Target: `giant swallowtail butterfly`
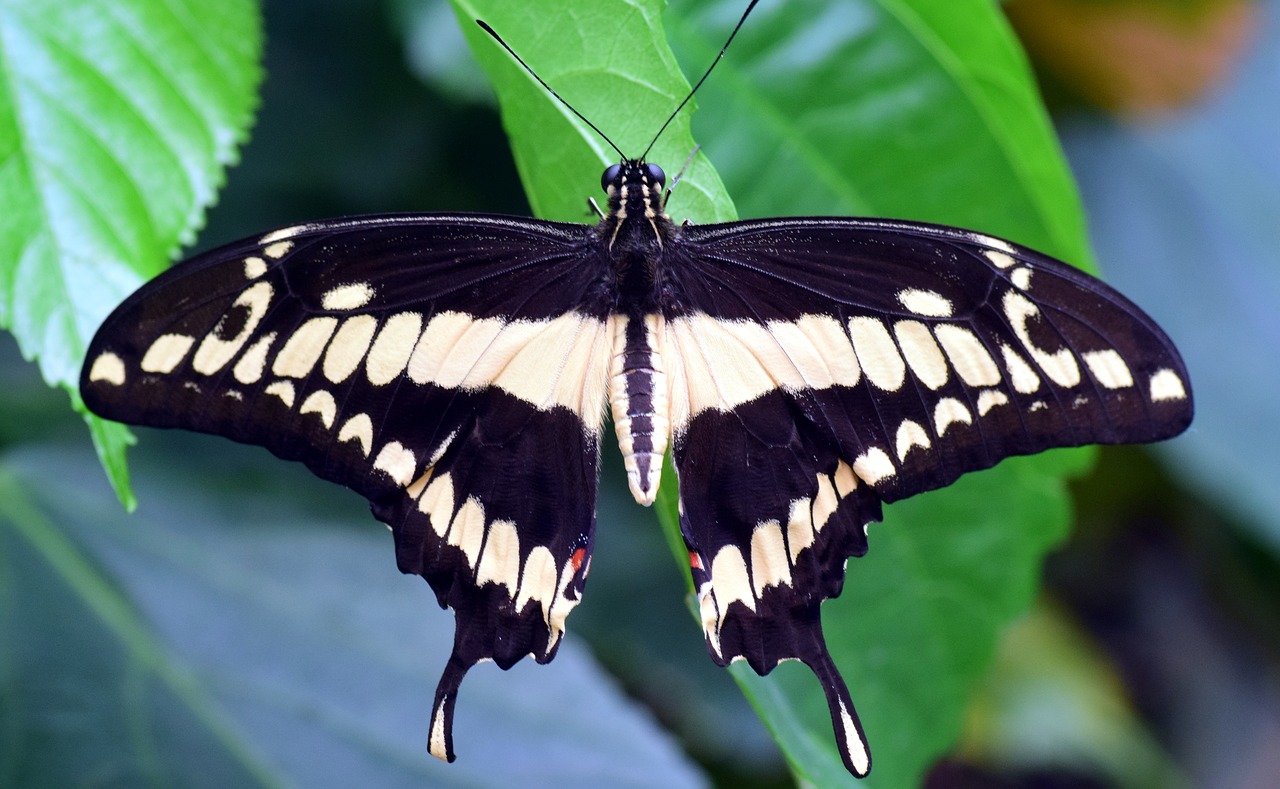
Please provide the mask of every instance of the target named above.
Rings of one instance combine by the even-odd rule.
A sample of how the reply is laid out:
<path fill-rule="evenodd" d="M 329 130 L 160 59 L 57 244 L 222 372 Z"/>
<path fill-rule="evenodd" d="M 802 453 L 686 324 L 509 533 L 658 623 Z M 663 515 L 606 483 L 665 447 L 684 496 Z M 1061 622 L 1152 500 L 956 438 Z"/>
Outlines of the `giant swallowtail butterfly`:
<path fill-rule="evenodd" d="M 90 410 L 110 420 L 208 432 L 264 447 L 368 498 L 375 516 L 392 527 L 399 569 L 422 576 L 456 616 L 455 644 L 434 698 L 430 752 L 452 761 L 451 725 L 458 686 L 471 665 L 490 658 L 505 670 L 526 655 L 549 662 L 584 588 L 591 558 L 600 441 L 608 405 L 634 499 L 652 504 L 668 450 L 679 479 L 679 514 L 709 653 L 720 666 L 741 658 L 762 675 L 789 657 L 807 663 L 823 685 L 844 762 L 859 777 L 870 770 L 870 753 L 849 693 L 824 644 L 818 608 L 841 590 L 846 560 L 867 552 L 866 526 L 881 518 L 881 504 L 947 485 L 964 473 L 1049 447 L 1156 441 L 1184 431 L 1194 411 L 1187 373 L 1172 342 L 1138 307 L 1104 283 L 1025 247 L 953 227 L 881 219 L 785 218 L 677 226 L 665 213 L 665 174 L 642 157 L 613 164 L 603 175 L 608 210 L 594 226 L 490 215 L 416 214 L 346 218 L 282 228 L 198 255 L 147 283 L 113 312 L 88 348 L 80 389 Z"/>

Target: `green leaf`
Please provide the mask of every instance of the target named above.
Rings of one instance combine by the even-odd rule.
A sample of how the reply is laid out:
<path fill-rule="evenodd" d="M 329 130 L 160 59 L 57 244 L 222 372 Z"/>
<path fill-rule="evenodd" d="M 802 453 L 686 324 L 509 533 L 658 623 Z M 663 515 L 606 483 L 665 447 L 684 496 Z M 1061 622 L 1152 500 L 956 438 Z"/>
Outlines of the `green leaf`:
<path fill-rule="evenodd" d="M 434 674 L 443 669 L 452 646 L 453 620 L 421 580 L 393 572 L 391 536 L 370 521 L 363 501 L 255 450 L 204 437 L 150 435 L 134 460 L 145 506 L 130 517 L 114 506 L 87 450 L 49 443 L 0 456 L 0 786 L 422 787 L 702 786 L 703 779 L 665 733 L 620 693 L 574 638 L 564 643 L 552 667 L 525 662 L 506 673 L 485 665 L 470 672 L 456 719 L 459 760 L 450 765 L 428 756 L 426 745 Z"/>
<path fill-rule="evenodd" d="M 249 126 L 260 77 L 261 26 L 253 0 L 212 3 L 127 0 L 105 4 L 88 0 L 2 0 L 0 10 L 0 326 L 13 332 L 26 358 L 38 359 L 46 382 L 74 392 L 85 347 L 102 318 L 144 279 L 160 271 L 183 243 L 189 242 Z M 123 454 L 129 439 L 125 428 L 85 416 L 121 499 L 130 501 Z"/>
<path fill-rule="evenodd" d="M 499 0 L 453 0 L 453 4 L 474 53 L 494 84 L 517 164 L 532 208 L 539 217 L 569 221 L 592 221 L 586 198 L 603 196 L 598 184 L 605 166 L 620 159 L 614 151 L 517 65 L 506 52 L 474 23 L 477 18 L 488 22 L 558 93 L 613 140 L 628 156 L 639 156 L 689 88 L 664 40 L 659 14 L 662 4 L 653 0 L 627 3 L 616 0 L 505 4 Z M 706 221 L 724 221 L 735 217 L 731 200 L 705 158 L 696 156 L 672 197 L 671 211 Z M 695 147 L 690 132 L 690 115 L 683 112 L 660 138 L 648 159 L 669 164 L 672 177 Z"/>
<path fill-rule="evenodd" d="M 698 138 L 748 215 L 881 215 L 951 223 L 1004 236 L 1088 266 L 1089 260 L 1077 196 L 1024 59 L 995 5 L 979 1 L 808 2 L 762 3 L 699 96 Z M 1041 559 L 1066 534 L 1070 510 L 1063 479 L 1088 465 L 1090 452 L 1074 452 L 1009 462 L 941 491 L 888 508 L 884 525 L 871 527 L 871 555 L 852 563 L 843 597 L 824 607 L 827 639 L 851 686 L 875 753 L 875 770 L 865 786 L 917 786 L 924 772 L 956 739 L 970 691 L 986 671 L 1000 630 L 1024 610 L 1034 595 Z M 638 154 L 684 93 L 656 21 L 657 3 L 524 4 L 516 11 L 476 2 L 456 5 L 463 17 L 482 15 L 556 89 L 632 156 Z M 541 215 L 584 220 L 580 200 L 593 189 L 603 164 L 615 157 L 488 40 L 472 35 L 472 42 L 494 83 L 531 202 Z M 788 667 L 765 681 L 739 666 L 733 670 L 787 754 L 798 777 L 820 786 L 852 784 L 835 750 L 826 706 L 811 675 Z M 689 74 L 699 75 L 719 50 L 745 4 L 727 1 L 673 7 L 665 21 Z M 728 203 L 704 206 L 717 190 L 703 186 L 684 203 L 683 180 L 669 206 L 673 217 L 710 223 L 732 214 Z M 673 171 L 693 147 L 684 112 L 647 158 Z M 671 489 L 663 489 L 661 518 L 681 562 Z"/>

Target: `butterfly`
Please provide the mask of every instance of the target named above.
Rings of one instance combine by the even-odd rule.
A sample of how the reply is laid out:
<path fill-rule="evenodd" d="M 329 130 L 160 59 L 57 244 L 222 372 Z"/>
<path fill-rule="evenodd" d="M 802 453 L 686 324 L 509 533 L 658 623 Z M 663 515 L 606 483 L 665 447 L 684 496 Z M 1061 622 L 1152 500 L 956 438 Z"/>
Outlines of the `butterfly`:
<path fill-rule="evenodd" d="M 667 177 L 658 165 L 622 153 L 601 177 L 608 207 L 594 226 L 474 213 L 357 216 L 285 227 L 201 253 L 144 284 L 108 317 L 89 346 L 80 385 L 86 406 L 107 420 L 212 433 L 264 447 L 368 498 L 373 514 L 392 528 L 399 570 L 422 576 L 456 617 L 455 643 L 435 693 L 428 745 L 434 756 L 453 761 L 452 723 L 459 686 L 470 667 L 487 659 L 506 669 L 528 654 L 541 663 L 553 659 L 590 570 L 601 443 L 608 410 L 634 499 L 652 504 L 665 462 L 675 465 L 680 519 L 708 651 L 720 666 L 741 658 L 762 675 L 787 658 L 809 665 L 824 689 L 843 763 L 856 776 L 870 771 L 870 749 L 847 688 L 823 641 L 819 605 L 841 591 L 847 559 L 867 552 L 867 525 L 881 519 L 881 505 L 944 486 L 1006 458 L 1063 446 L 1157 441 L 1182 433 L 1194 414 L 1188 375 L 1175 347 L 1155 322 L 1113 288 L 1053 258 L 985 234 L 932 224 L 865 218 L 781 218 L 679 226 L 666 213 Z"/>

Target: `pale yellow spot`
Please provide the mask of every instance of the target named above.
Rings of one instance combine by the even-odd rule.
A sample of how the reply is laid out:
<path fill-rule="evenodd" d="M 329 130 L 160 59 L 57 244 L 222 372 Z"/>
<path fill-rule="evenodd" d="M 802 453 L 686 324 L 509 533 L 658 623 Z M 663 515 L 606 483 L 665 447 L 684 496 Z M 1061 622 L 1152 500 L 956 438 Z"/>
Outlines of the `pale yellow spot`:
<path fill-rule="evenodd" d="M 262 276 L 267 272 L 268 266 L 262 258 L 255 256 L 251 256 L 244 259 L 244 274 L 246 278 L 251 280 Z"/>
<path fill-rule="evenodd" d="M 506 520 L 496 520 L 488 527 L 488 533 L 477 569 L 475 585 L 480 586 L 490 582 L 506 586 L 510 596 L 514 596 L 518 590 L 520 574 L 519 534 L 514 523 Z"/>
<path fill-rule="evenodd" d="M 887 454 L 881 449 L 873 446 L 857 458 L 853 464 L 853 468 L 858 477 L 867 483 L 873 485 L 880 481 L 896 474 L 896 468 Z"/>
<path fill-rule="evenodd" d="M 1186 398 L 1186 392 L 1182 380 L 1172 369 L 1165 368 L 1158 371 L 1151 376 L 1149 389 L 1150 393 L 1150 399 L 1155 402 L 1166 400 L 1180 400 Z"/>
<path fill-rule="evenodd" d="M 1074 356 L 1068 348 L 1062 348 L 1051 354 L 1035 346 L 1027 328 L 1027 321 L 1032 317 L 1040 314 L 1039 308 L 1024 296 L 1016 291 L 1005 292 L 1002 302 L 1003 310 L 1015 333 L 1024 347 L 1049 378 L 1061 387 L 1075 387 L 1080 381 L 1080 372 Z"/>
<path fill-rule="evenodd" d="M 934 420 L 935 432 L 939 437 L 943 436 L 950 425 L 957 423 L 972 424 L 972 416 L 966 406 L 954 398 L 947 397 L 941 399 L 934 408 Z"/>
<path fill-rule="evenodd" d="M 373 427 L 369 415 L 365 413 L 359 413 L 346 420 L 340 429 L 337 438 L 339 443 L 354 440 L 360 443 L 363 453 L 366 457 L 371 451 L 373 440 Z"/>
<path fill-rule="evenodd" d="M 164 334 L 157 338 L 148 349 L 140 363 L 143 372 L 165 374 L 171 373 L 182 361 L 194 343 L 194 338 L 188 335 L 174 334 Z"/>
<path fill-rule="evenodd" d="M 880 389 L 886 391 L 898 391 L 904 383 L 906 370 L 905 363 L 887 329 L 881 321 L 870 317 L 854 317 L 849 320 L 850 335 L 854 349 L 863 371 L 871 382 Z"/>
<path fill-rule="evenodd" d="M 270 332 L 253 343 L 237 362 L 233 369 L 233 374 L 237 381 L 244 384 L 250 384 L 255 383 L 261 379 L 265 370 L 267 354 L 276 337 L 276 332 Z"/>
<path fill-rule="evenodd" d="M 772 585 L 791 585 L 792 579 L 789 560 L 780 524 L 777 520 L 770 520 L 757 525 L 752 534 L 751 547 L 751 564 L 750 568 L 754 590 L 757 597 L 762 597 L 765 588 Z"/>
<path fill-rule="evenodd" d="M 787 541 L 790 557 L 793 563 L 797 560 L 799 553 L 812 545 L 816 538 L 813 521 L 812 504 L 810 500 L 806 498 L 793 499 L 790 505 L 787 533 Z"/>
<path fill-rule="evenodd" d="M 299 414 L 317 413 L 326 429 L 331 429 L 336 417 L 336 402 L 332 394 L 325 390 L 317 390 L 309 395 L 303 402 L 299 410 Z"/>
<path fill-rule="evenodd" d="M 848 496 L 857 487 L 857 478 L 851 466 L 842 460 L 837 463 L 837 468 L 833 476 L 836 490 L 841 498 Z"/>
<path fill-rule="evenodd" d="M 1029 290 L 1032 271 L 1029 267 L 1024 266 L 1016 269 L 1010 274 L 1010 278 L 1014 285 L 1021 290 L 1025 291 Z"/>
<path fill-rule="evenodd" d="M 947 357 L 964 383 L 974 387 L 996 385 L 1000 380 L 1000 374 L 995 362 L 977 336 L 967 328 L 952 324 L 944 324 L 934 327 L 934 332 Z"/>
<path fill-rule="evenodd" d="M 337 326 L 338 320 L 332 317 L 316 317 L 305 322 L 289 337 L 273 362 L 272 370 L 275 375 L 285 377 L 301 378 L 309 375 L 320 357 Z"/>
<path fill-rule="evenodd" d="M 266 394 L 273 395 L 279 398 L 287 408 L 292 408 L 294 404 L 296 395 L 294 386 L 291 382 L 285 381 L 277 381 L 267 386 L 265 390 Z"/>
<path fill-rule="evenodd" d="M 756 601 L 753 594 L 745 560 L 739 549 L 733 545 L 724 545 L 713 559 L 710 573 L 718 605 L 721 611 L 721 621 L 730 604 L 734 601 L 739 601 L 752 611 L 756 611 Z"/>
<path fill-rule="evenodd" d="M 435 712 L 432 723 L 429 742 L 429 750 L 432 755 L 441 760 L 448 761 L 445 733 L 445 708 L 450 699 L 443 698 Z"/>
<path fill-rule="evenodd" d="M 293 246 L 293 241 L 283 240 L 271 244 L 265 247 L 263 251 L 266 256 L 273 259 L 281 259 Z"/>
<path fill-rule="evenodd" d="M 983 253 L 992 264 L 1001 269 L 1006 269 L 1016 265 L 1017 261 L 1007 253 L 995 250 L 983 250 Z"/>
<path fill-rule="evenodd" d="M 987 389 L 979 393 L 977 404 L 979 415 L 984 416 L 994 407 L 1009 403 L 1008 398 L 1002 391 L 991 389 Z"/>
<path fill-rule="evenodd" d="M 841 699 L 839 703 L 841 722 L 841 728 L 843 729 L 844 749 L 849 758 L 850 763 L 859 777 L 864 777 L 868 774 L 870 763 L 870 758 L 866 748 L 858 735 L 857 730 L 851 715 Z"/>
<path fill-rule="evenodd" d="M 909 451 L 914 447 L 918 447 L 928 450 L 931 446 L 931 442 L 927 432 L 920 424 L 912 420 L 906 419 L 900 424 L 896 435 L 896 451 L 900 462 L 904 461 Z"/>
<path fill-rule="evenodd" d="M 376 293 L 370 283 L 358 282 L 333 287 L 322 295 L 321 305 L 323 309 L 339 311 L 353 310 L 366 306 Z"/>
<path fill-rule="evenodd" d="M 1041 386 L 1039 377 L 1025 360 L 1007 345 L 1001 344 L 1002 355 L 1012 383 L 1015 390 L 1022 394 L 1029 394 L 1034 392 Z"/>
<path fill-rule="evenodd" d="M 1109 350 L 1085 352 L 1081 356 L 1094 378 L 1106 388 L 1111 389 L 1123 388 L 1133 386 L 1134 382 L 1130 370 L 1120 355 L 1114 350 Z"/>
<path fill-rule="evenodd" d="M 777 361 L 773 375 L 786 389 L 797 390 L 806 388 L 825 389 L 834 386 L 855 386 L 860 378 L 861 369 L 847 334 L 836 319 L 824 315 L 806 314 L 793 322 L 781 321 L 770 322 L 767 328 L 783 354 Z"/>
<path fill-rule="evenodd" d="M 840 498 L 834 486 L 831 478 L 825 474 L 818 474 L 816 479 L 818 488 L 813 500 L 812 520 L 815 532 L 820 532 L 839 506 Z"/>
<path fill-rule="evenodd" d="M 422 330 L 422 316 L 417 313 L 398 313 L 389 318 L 373 342 L 366 360 L 366 373 L 371 385 L 380 386 L 389 383 L 399 377 L 404 371 Z"/>
<path fill-rule="evenodd" d="M 954 307 L 950 300 L 935 291 L 908 288 L 898 292 L 897 297 L 900 303 L 907 309 L 916 314 L 929 317 L 950 317 L 953 313 Z"/>
<path fill-rule="evenodd" d="M 522 612 L 530 601 L 536 601 L 542 605 L 545 621 L 548 617 L 549 610 L 558 590 L 558 571 L 554 558 L 549 549 L 544 546 L 536 546 L 531 551 L 525 562 L 521 576 L 520 589 L 515 602 L 515 611 Z"/>
<path fill-rule="evenodd" d="M 378 320 L 370 315 L 359 315 L 346 318 L 338 328 L 325 352 L 322 368 L 325 378 L 334 383 L 340 383 L 348 378 L 359 365 L 368 351 L 373 337 L 378 327 Z"/>
<path fill-rule="evenodd" d="M 274 291 L 270 283 L 265 281 L 258 281 L 240 293 L 231 306 L 247 308 L 248 312 L 239 331 L 233 338 L 224 340 L 218 336 L 218 328 L 226 318 L 225 314 L 212 331 L 204 337 L 193 358 L 192 365 L 195 370 L 206 375 L 212 375 L 224 367 L 240 350 L 256 329 L 270 304 Z"/>
<path fill-rule="evenodd" d="M 89 379 L 94 382 L 104 381 L 117 386 L 123 385 L 126 379 L 126 373 L 124 363 L 121 357 L 111 352 L 103 352 L 95 360 L 90 370 Z"/>
<path fill-rule="evenodd" d="M 468 497 L 454 517 L 447 536 L 447 543 L 458 547 L 463 553 L 470 567 L 476 568 L 485 534 L 485 519 L 484 508 L 476 497 Z"/>
<path fill-rule="evenodd" d="M 264 246 L 273 244 L 275 242 L 295 236 L 309 228 L 311 226 L 303 224 L 283 228 L 270 232 L 259 239 L 258 243 Z"/>
<path fill-rule="evenodd" d="M 453 518 L 455 507 L 455 498 L 453 485 L 450 473 L 445 473 L 433 478 L 422 495 L 418 500 L 419 511 L 428 516 L 433 530 L 438 536 L 443 538 L 446 533 Z"/>
<path fill-rule="evenodd" d="M 916 321 L 898 321 L 894 326 L 894 333 L 910 368 L 917 379 L 926 385 L 929 389 L 935 390 L 946 384 L 948 377 L 948 366 L 943 354 L 928 327 L 923 323 Z"/>

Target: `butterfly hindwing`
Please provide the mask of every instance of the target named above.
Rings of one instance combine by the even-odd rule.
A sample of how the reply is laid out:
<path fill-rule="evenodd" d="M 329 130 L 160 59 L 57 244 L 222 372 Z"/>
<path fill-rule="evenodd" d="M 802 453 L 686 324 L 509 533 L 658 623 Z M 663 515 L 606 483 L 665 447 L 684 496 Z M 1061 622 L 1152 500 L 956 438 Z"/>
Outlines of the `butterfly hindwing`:
<path fill-rule="evenodd" d="M 880 505 L 949 484 L 966 472 L 990 467 L 1004 458 L 1058 446 L 1152 441 L 1178 434 L 1190 422 L 1192 407 L 1185 368 L 1170 341 L 1148 317 L 1112 288 L 1055 260 L 993 238 L 944 227 L 873 220 L 783 219 L 683 228 L 670 262 L 674 306 L 664 315 L 671 383 L 673 455 L 680 481 L 681 518 L 709 650 L 720 665 L 742 657 L 761 674 L 788 657 L 808 663 L 822 681 L 846 765 L 857 775 L 869 771 L 870 757 L 848 694 L 823 644 L 818 614 L 821 601 L 840 593 L 846 559 L 867 552 L 866 525 L 881 518 Z"/>
<path fill-rule="evenodd" d="M 300 460 L 317 474 L 358 491 L 394 532 L 399 568 L 428 579 L 441 604 L 456 611 L 455 648 L 436 695 L 430 746 L 435 755 L 452 759 L 451 722 L 457 688 L 469 666 L 488 658 L 505 668 L 529 653 L 544 662 L 554 656 L 567 614 L 580 598 L 590 558 L 606 368 L 611 342 L 607 309 L 591 306 L 599 263 L 584 253 L 586 227 L 495 217 L 422 215 L 361 218 L 288 228 L 205 253 L 166 272 L 125 301 L 101 328 L 89 350 L 81 387 L 86 404 L 101 416 L 134 424 L 192 429 L 264 446 L 282 458 Z"/>

